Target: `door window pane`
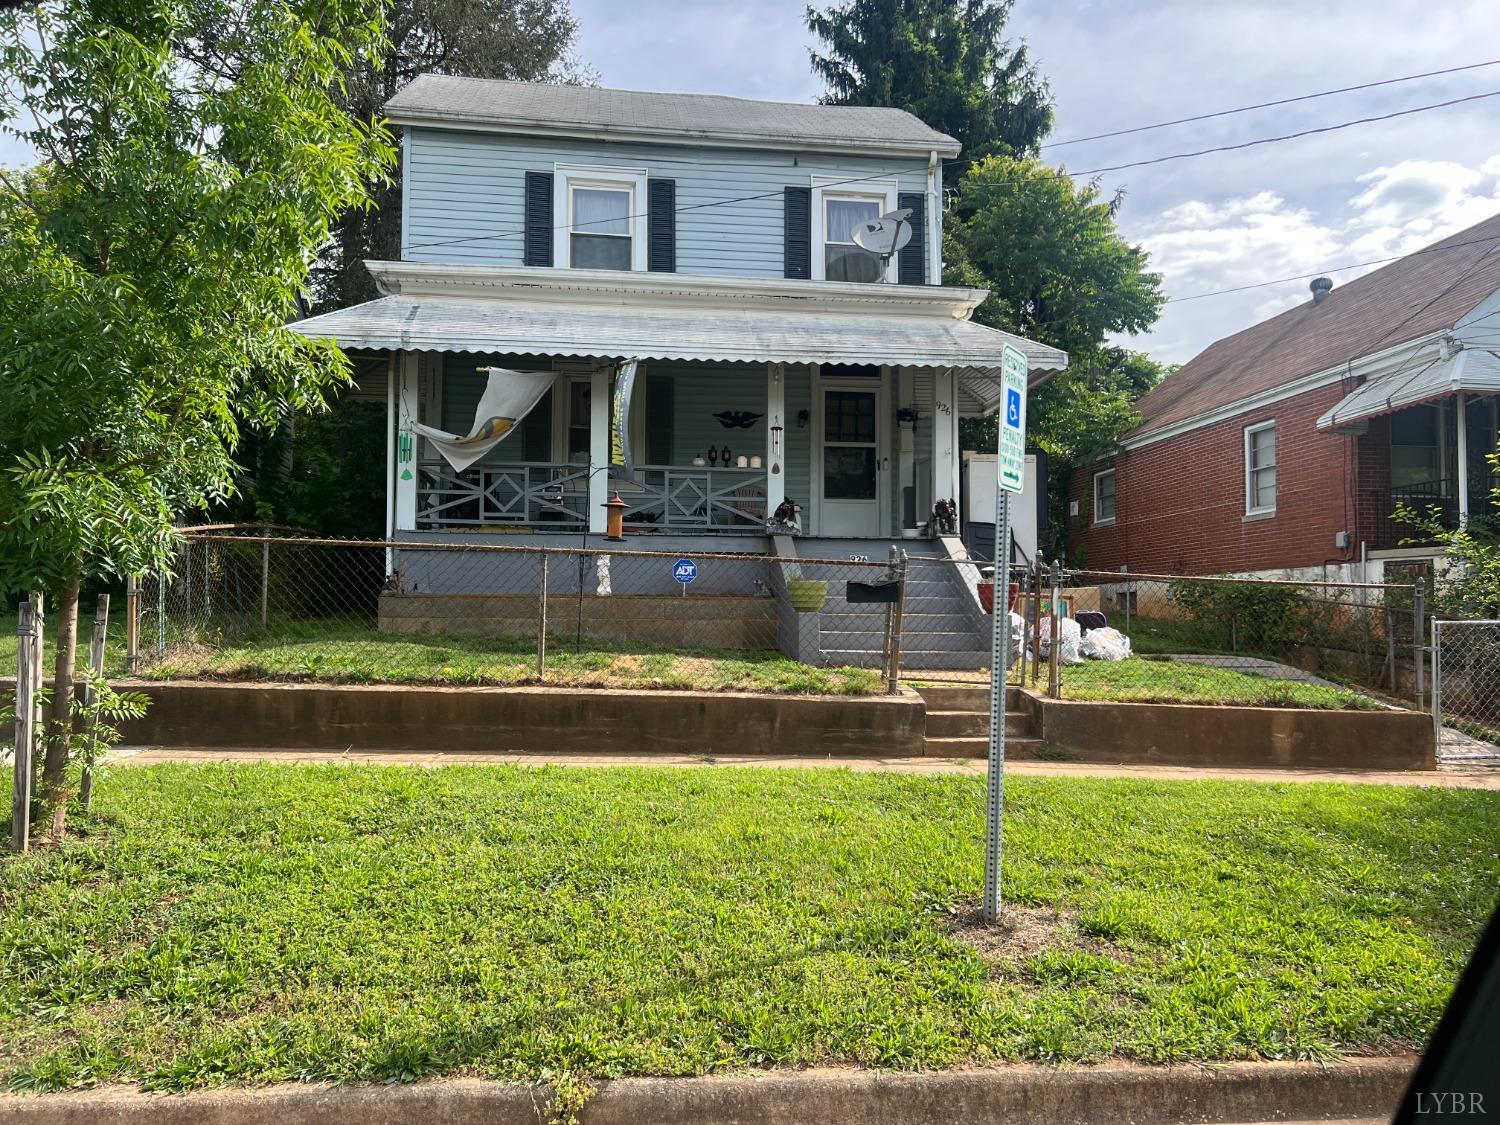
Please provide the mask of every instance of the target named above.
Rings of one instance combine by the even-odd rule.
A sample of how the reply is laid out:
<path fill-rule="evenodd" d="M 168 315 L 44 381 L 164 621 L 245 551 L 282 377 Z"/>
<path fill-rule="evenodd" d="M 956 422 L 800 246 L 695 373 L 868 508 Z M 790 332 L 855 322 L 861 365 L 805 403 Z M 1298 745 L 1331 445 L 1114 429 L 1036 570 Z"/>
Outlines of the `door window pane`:
<path fill-rule="evenodd" d="M 591 423 L 590 412 L 590 383 L 583 380 L 573 380 L 568 383 L 569 392 L 568 437 L 568 461 L 575 463 L 585 463 L 589 460 Z"/>
<path fill-rule="evenodd" d="M 873 446 L 837 446 L 824 449 L 824 497 L 830 500 L 876 500 L 876 452 Z"/>
<path fill-rule="evenodd" d="M 825 394 L 824 440 L 830 442 L 846 442 L 875 444 L 876 438 L 875 395 L 869 392 L 855 391 L 830 391 Z"/>

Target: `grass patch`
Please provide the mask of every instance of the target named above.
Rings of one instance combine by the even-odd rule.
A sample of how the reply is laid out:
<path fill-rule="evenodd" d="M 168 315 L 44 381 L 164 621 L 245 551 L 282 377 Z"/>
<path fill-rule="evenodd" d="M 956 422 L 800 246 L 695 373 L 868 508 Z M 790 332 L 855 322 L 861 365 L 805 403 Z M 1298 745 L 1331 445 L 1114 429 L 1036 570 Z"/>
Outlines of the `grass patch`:
<path fill-rule="evenodd" d="M 1009 783 L 1004 893 L 1032 937 L 978 948 L 961 931 L 982 886 L 984 779 L 802 770 L 179 765 L 114 769 L 79 840 L 0 863 L 0 1079 L 16 1090 L 48 1090 L 116 1080 L 173 1090 L 233 1081 L 399 1079 L 458 1072 L 496 1076 L 686 1074 L 769 1064 L 933 1067 L 1008 1059 L 1316 1057 L 1417 1047 L 1432 1028 L 1500 885 L 1500 793 L 1454 789 L 1018 777 Z"/>
<path fill-rule="evenodd" d="M 1121 661 L 1092 661 L 1062 668 L 1062 694 L 1065 699 L 1168 703 L 1195 703 L 1225 705 L 1379 710 L 1380 703 L 1352 691 L 1263 677 L 1195 662 L 1131 658 Z"/>
<path fill-rule="evenodd" d="M 535 640 L 503 637 L 389 634 L 363 626 L 313 621 L 276 626 L 268 635 L 172 649 L 166 657 L 141 671 L 150 679 L 201 679 L 493 685 L 549 684 L 558 686 L 850 695 L 872 694 L 883 689 L 883 678 L 873 669 L 809 666 L 774 652 L 749 652 L 704 648 L 670 648 L 635 642 L 613 642 L 585 638 L 581 652 L 575 650 L 572 636 L 549 637 L 545 680 L 537 679 Z"/>

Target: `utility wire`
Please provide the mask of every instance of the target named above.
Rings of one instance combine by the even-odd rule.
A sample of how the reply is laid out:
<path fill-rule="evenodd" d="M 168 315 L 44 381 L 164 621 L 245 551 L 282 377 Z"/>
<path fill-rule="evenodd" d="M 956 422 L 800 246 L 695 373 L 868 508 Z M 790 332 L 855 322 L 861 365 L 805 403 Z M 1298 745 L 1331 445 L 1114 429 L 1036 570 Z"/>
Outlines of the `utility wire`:
<path fill-rule="evenodd" d="M 1145 125 L 1047 143 L 1040 148 L 1048 149 L 1134 134 L 1203 121 L 1336 95 L 1500 65 L 1500 59 L 1375 81 L 1307 94 L 1248 105 Z"/>
<path fill-rule="evenodd" d="M 1059 178 L 1079 178 L 1223 152 L 1234 151 L 1316 135 L 1500 96 L 1500 89 L 1440 102 L 1275 136 L 1187 152 L 1174 153 L 1136 161 L 1073 172 L 1058 169 L 1051 173 Z M 524 236 L 524 226 L 481 235 L 405 244 L 403 250 Z M 781 196 L 783 187 L 774 190 L 677 207 L 675 213 Z M 826 188 L 886 179 L 903 171 L 926 171 L 926 164 L 885 170 L 879 173 L 830 182 L 819 186 Z M 965 193 L 980 189 L 1027 185 L 1037 182 L 1035 177 L 1021 180 L 980 182 L 967 185 Z M 941 162 L 942 168 L 972 162 L 963 159 Z M 577 224 L 553 224 L 552 229 L 579 229 Z M 645 211 L 625 216 L 626 220 L 644 217 Z M 617 218 L 584 225 L 621 221 Z"/>

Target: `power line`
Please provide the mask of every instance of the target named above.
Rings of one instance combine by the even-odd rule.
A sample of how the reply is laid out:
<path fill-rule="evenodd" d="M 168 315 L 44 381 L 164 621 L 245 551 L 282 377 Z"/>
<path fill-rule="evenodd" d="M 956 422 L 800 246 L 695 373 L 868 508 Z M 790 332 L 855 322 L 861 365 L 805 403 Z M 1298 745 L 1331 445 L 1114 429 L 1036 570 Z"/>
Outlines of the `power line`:
<path fill-rule="evenodd" d="M 1393 119 L 1499 96 L 1500 89 L 1441 102 L 1250 141 L 1186 152 L 1168 154 L 1142 160 L 1074 172 L 1058 169 L 1049 171 L 1058 178 L 1079 178 L 1223 152 L 1241 150 Z M 404 244 L 403 251 L 414 249 L 524 236 L 525 227 L 521 226 L 488 234 Z M 673 209 L 677 213 L 775 197 L 782 194 L 784 186 L 769 191 L 681 206 Z M 926 171 L 927 164 L 883 170 L 879 173 L 830 182 L 819 186 L 826 188 L 890 178 L 904 171 Z M 1027 185 L 1037 182 L 1036 177 L 1019 180 L 978 182 L 968 185 L 965 192 L 977 189 Z M 551 229 L 578 229 L 578 224 L 554 223 Z M 972 163 L 968 159 L 941 162 L 941 167 Z M 626 220 L 645 217 L 645 211 L 625 216 Z M 621 220 L 599 220 L 585 226 Z"/>
<path fill-rule="evenodd" d="M 1213 119 L 1331 96 L 1500 65 L 1500 59 L 1375 81 L 1302 95 L 1247 105 L 1209 113 L 1201 114 L 1145 125 L 1047 143 L 1040 147 L 1047 149 L 1134 134 Z"/>
<path fill-rule="evenodd" d="M 1355 269 L 1387 264 L 1408 258 L 1435 253 L 1446 252 L 1473 245 L 1500 241 L 1500 234 L 1487 237 L 1444 245 L 1433 246 L 1394 256 L 1334 267 L 1329 267 L 1312 272 L 1188 295 L 1168 298 L 1167 303 L 1177 303 L 1242 292 L 1326 275 Z"/>

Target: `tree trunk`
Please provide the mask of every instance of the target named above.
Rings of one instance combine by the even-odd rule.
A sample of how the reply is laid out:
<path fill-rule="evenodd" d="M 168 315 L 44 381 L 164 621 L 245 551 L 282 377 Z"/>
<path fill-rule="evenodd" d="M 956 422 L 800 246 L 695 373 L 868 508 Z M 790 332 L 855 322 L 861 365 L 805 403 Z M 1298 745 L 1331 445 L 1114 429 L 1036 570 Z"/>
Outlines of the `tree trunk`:
<path fill-rule="evenodd" d="M 48 836 L 54 843 L 60 843 L 64 837 L 67 800 L 67 774 L 74 710 L 74 682 L 80 580 L 74 579 L 61 593 L 57 603 L 57 634 L 55 671 L 49 722 L 45 732 L 45 753 L 41 780 L 42 822 L 49 823 Z"/>

